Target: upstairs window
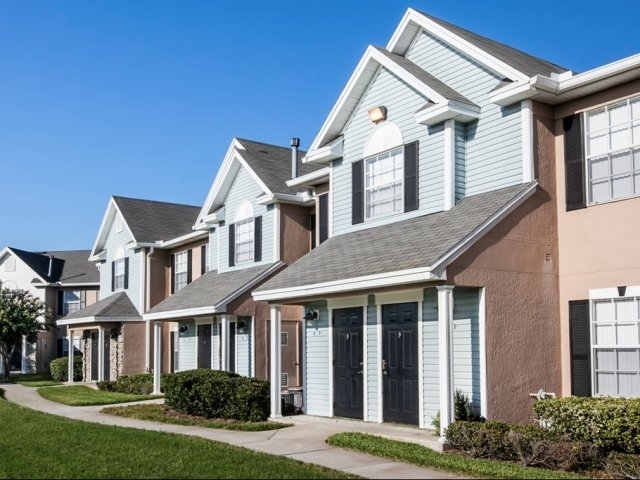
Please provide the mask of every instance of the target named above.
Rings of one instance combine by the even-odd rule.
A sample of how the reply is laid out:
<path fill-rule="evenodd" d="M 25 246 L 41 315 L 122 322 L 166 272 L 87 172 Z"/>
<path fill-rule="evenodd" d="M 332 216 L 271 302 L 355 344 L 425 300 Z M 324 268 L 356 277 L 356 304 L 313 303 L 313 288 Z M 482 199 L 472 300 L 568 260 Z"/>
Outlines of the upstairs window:
<path fill-rule="evenodd" d="M 114 269 L 113 286 L 114 290 L 119 290 L 125 288 L 125 258 L 121 258 L 114 261 Z"/>
<path fill-rule="evenodd" d="M 372 157 L 365 159 L 365 209 L 366 219 L 378 218 L 403 211 L 403 146 Z"/>
<path fill-rule="evenodd" d="M 239 264 L 254 261 L 254 219 L 251 218 L 240 221 L 235 224 L 235 264 Z"/>
<path fill-rule="evenodd" d="M 64 315 L 68 315 L 85 308 L 86 304 L 84 292 L 80 291 L 64 291 L 63 294 Z"/>
<path fill-rule="evenodd" d="M 188 284 L 188 252 L 184 251 L 176 254 L 175 255 L 174 282 L 174 291 L 178 291 L 184 287 Z"/>
<path fill-rule="evenodd" d="M 229 225 L 229 266 L 253 262 L 258 262 L 262 260 L 262 216 L 254 216 L 253 207 L 249 201 L 245 201 L 239 207 L 235 216 L 235 223 Z"/>

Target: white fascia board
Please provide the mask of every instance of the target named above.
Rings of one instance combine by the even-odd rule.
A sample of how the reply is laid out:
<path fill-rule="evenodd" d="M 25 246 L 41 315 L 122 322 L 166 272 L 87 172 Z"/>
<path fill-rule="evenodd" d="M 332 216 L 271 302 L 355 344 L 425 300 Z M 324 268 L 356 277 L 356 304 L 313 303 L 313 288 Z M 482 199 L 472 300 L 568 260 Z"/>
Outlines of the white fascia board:
<path fill-rule="evenodd" d="M 620 296 L 618 291 L 618 287 L 609 287 L 594 289 L 589 289 L 589 300 L 609 299 L 616 298 L 635 297 L 640 296 L 640 286 L 626 286 L 625 292 L 624 296 Z"/>
<path fill-rule="evenodd" d="M 397 53 L 405 47 L 406 41 L 402 31 L 408 28 L 411 33 L 418 26 L 469 57 L 476 60 L 482 65 L 504 77 L 523 82 L 528 81 L 528 76 L 491 55 L 478 47 L 456 35 L 442 26 L 419 13 L 413 9 L 409 8 L 400 25 L 392 37 L 386 49 Z"/>
<path fill-rule="evenodd" d="M 64 318 L 56 321 L 56 326 L 69 326 L 81 324 L 98 323 L 103 323 L 126 322 L 131 323 L 140 322 L 143 320 L 142 317 L 138 318 L 124 317 L 110 317 L 100 318 L 93 316 L 89 317 L 85 317 L 73 319 L 65 320 Z"/>
<path fill-rule="evenodd" d="M 303 159 L 303 163 L 322 163 L 342 157 L 343 155 L 344 138 L 341 136 L 321 148 L 309 150 Z"/>
<path fill-rule="evenodd" d="M 198 240 L 198 239 L 206 237 L 208 234 L 207 232 L 199 231 L 195 231 L 177 238 L 161 242 L 161 248 L 171 248 L 175 247 Z"/>
<path fill-rule="evenodd" d="M 208 230 L 213 227 L 217 226 L 221 222 L 225 221 L 225 213 L 226 211 L 224 205 L 217 210 L 211 214 L 204 216 L 199 223 L 197 223 L 193 226 L 193 230 Z"/>
<path fill-rule="evenodd" d="M 153 313 L 149 313 L 143 314 L 143 321 L 172 321 L 179 318 L 183 318 L 192 317 L 215 314 L 221 312 L 214 306 L 208 306 L 204 307 L 200 307 Z"/>
<path fill-rule="evenodd" d="M 533 195 L 538 185 L 538 181 L 533 181 L 529 187 L 512 199 L 493 215 L 481 224 L 462 240 L 453 247 L 430 267 L 434 272 L 445 271 L 446 267 L 450 264 L 474 244 L 492 228 L 505 218 L 526 200 Z"/>
<path fill-rule="evenodd" d="M 416 122 L 422 124 L 430 126 L 444 121 L 453 119 L 465 123 L 478 118 L 480 111 L 480 107 L 468 105 L 460 102 L 451 100 L 437 104 L 431 107 L 416 112 L 415 116 Z"/>
<path fill-rule="evenodd" d="M 261 205 L 267 205 L 275 203 L 280 203 L 300 205 L 308 205 L 314 202 L 314 198 L 306 193 L 303 195 L 299 195 L 276 193 L 271 194 L 262 196 L 257 198 L 256 202 Z"/>
<path fill-rule="evenodd" d="M 98 253 L 89 257 L 87 261 L 94 262 L 99 262 L 105 260 L 106 260 L 106 250 L 103 250 Z"/>
<path fill-rule="evenodd" d="M 524 83 L 517 83 L 506 86 L 490 94 L 489 101 L 502 106 L 506 106 L 524 100 L 532 98 L 542 92 L 546 92 L 554 94 L 558 94 L 559 84 L 556 80 L 541 75 L 537 75 L 530 78 L 528 82 Z"/>
<path fill-rule="evenodd" d="M 430 266 L 412 269 L 338 280 L 302 286 L 254 292 L 253 296 L 254 300 L 276 301 L 308 297 L 313 297 L 346 292 L 393 286 L 426 281 L 443 280 L 442 276 L 434 275 Z"/>
<path fill-rule="evenodd" d="M 310 187 L 316 185 L 320 183 L 328 182 L 330 173 L 330 167 L 325 167 L 312 172 L 295 178 L 287 181 L 286 184 L 289 187 Z"/>
<path fill-rule="evenodd" d="M 100 284 L 99 281 L 95 281 L 97 282 L 88 282 L 82 283 L 78 282 L 72 283 L 63 283 L 59 282 L 51 285 L 59 288 L 80 287 L 89 287 L 93 286 L 98 288 Z"/>
<path fill-rule="evenodd" d="M 632 69 L 640 67 L 640 53 L 632 56 L 619 60 L 591 70 L 575 75 L 570 78 L 564 80 L 560 80 L 559 85 L 559 93 L 576 88 L 620 74 Z"/>

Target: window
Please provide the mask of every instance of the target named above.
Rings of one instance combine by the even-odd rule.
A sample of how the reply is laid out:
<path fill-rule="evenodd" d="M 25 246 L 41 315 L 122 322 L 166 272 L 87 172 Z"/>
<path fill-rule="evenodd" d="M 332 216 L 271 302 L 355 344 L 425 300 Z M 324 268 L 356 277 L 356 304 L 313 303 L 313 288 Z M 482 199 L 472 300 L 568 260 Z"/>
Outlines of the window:
<path fill-rule="evenodd" d="M 365 159 L 365 209 L 366 219 L 376 218 L 403 211 L 403 148 L 399 147 L 390 151 Z"/>
<path fill-rule="evenodd" d="M 598 203 L 640 195 L 640 96 L 600 108 L 586 113 L 585 130 L 586 161 L 588 184 L 588 197 L 590 203 Z"/>
<path fill-rule="evenodd" d="M 288 346 L 288 332 L 281 332 L 281 346 L 285 347 Z"/>
<path fill-rule="evenodd" d="M 114 290 L 125 289 L 125 258 L 120 258 L 115 260 L 113 266 L 114 264 L 113 288 Z"/>
<path fill-rule="evenodd" d="M 594 395 L 640 397 L 640 297 L 621 297 L 612 299 L 594 300 L 591 306 L 591 326 L 592 364 Z"/>
<path fill-rule="evenodd" d="M 250 262 L 254 260 L 254 218 L 249 218 L 236 223 L 235 226 L 235 264 Z"/>
<path fill-rule="evenodd" d="M 85 308 L 86 304 L 85 292 L 81 291 L 63 291 L 63 314 L 68 315 L 75 312 Z"/>
<path fill-rule="evenodd" d="M 177 292 L 188 284 L 188 251 L 183 251 L 175 254 L 174 281 L 174 292 Z"/>

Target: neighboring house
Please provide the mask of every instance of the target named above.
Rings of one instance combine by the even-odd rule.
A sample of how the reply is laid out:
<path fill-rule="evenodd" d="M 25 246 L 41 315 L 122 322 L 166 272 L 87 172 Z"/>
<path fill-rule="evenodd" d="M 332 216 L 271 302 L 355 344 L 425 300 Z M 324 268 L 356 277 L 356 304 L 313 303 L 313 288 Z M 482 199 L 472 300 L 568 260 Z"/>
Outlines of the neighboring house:
<path fill-rule="evenodd" d="M 558 105 L 554 107 L 557 165 L 560 296 L 560 315 L 562 330 L 562 395 L 640 397 L 640 54 L 558 82 L 557 93 L 549 101 Z"/>
<path fill-rule="evenodd" d="M 142 373 L 151 369 L 153 333 L 142 319 L 142 314 L 168 296 L 172 289 L 181 288 L 201 275 L 202 252 L 206 249 L 207 237 L 205 232 L 194 232 L 191 228 L 200 211 L 199 207 L 171 203 L 114 196 L 110 200 L 89 259 L 97 264 L 100 274 L 100 301 L 86 308 L 68 315 L 57 321 L 57 326 L 66 327 L 70 339 L 81 338 L 85 381 L 115 380 L 121 374 Z M 161 369 L 168 372 L 173 370 L 173 345 L 175 325 L 166 323 L 166 347 Z"/>
<path fill-rule="evenodd" d="M 397 422 L 429 428 L 438 413 L 443 430 L 452 421 L 454 392 L 458 388 L 469 396 L 476 413 L 493 420 L 530 421 L 533 392 L 561 392 L 560 341 L 554 121 L 550 107 L 520 94 L 537 83 L 543 86 L 574 75 L 565 69 L 409 8 L 385 49 L 369 46 L 306 155 L 305 163 L 328 167 L 328 240 L 254 291 L 253 299 L 271 303 L 271 324 L 278 324 L 283 306 L 302 305 L 307 313 L 304 331 L 305 412 L 312 415 L 346 417 L 375 422 Z M 272 416 L 280 416 L 280 400 L 272 395 Z"/>
<path fill-rule="evenodd" d="M 193 228 L 209 237 L 209 265 L 205 274 L 151 309 L 143 316 L 158 331 L 165 322 L 179 322 L 178 362 L 179 370 L 202 368 L 220 369 L 261 378 L 269 378 L 270 359 L 269 307 L 266 302 L 252 301 L 251 290 L 305 254 L 319 241 L 315 225 L 315 199 L 307 193 L 309 189 L 286 185 L 286 181 L 292 178 L 317 176 L 318 166 L 300 164 L 303 153 L 298 151 L 298 139 L 292 139 L 292 149 L 242 139 L 233 139 Z M 277 385 L 285 389 L 302 387 L 301 333 L 302 307 L 294 306 L 283 311 L 282 331 L 277 334 L 278 358 L 282 358 Z M 161 377 L 156 375 L 156 391 Z"/>
<path fill-rule="evenodd" d="M 25 290 L 45 303 L 50 308 L 52 324 L 58 318 L 86 307 L 96 302 L 99 297 L 99 273 L 95 266 L 88 260 L 89 250 L 68 251 L 30 252 L 11 247 L 5 247 L 0 253 L 0 285 L 5 288 Z M 65 332 L 54 326 L 47 331 L 39 333 L 35 343 L 29 343 L 25 337 L 22 344 L 18 345 L 11 360 L 11 371 L 26 373 L 48 373 L 51 360 L 67 354 L 68 348 L 65 338 Z"/>

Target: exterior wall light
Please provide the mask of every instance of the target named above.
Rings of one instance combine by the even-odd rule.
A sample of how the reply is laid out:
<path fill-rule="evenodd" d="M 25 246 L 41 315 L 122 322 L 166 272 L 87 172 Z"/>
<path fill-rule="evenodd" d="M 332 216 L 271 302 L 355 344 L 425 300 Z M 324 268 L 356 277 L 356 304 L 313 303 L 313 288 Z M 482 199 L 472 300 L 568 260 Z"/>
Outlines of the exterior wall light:
<path fill-rule="evenodd" d="M 387 119 L 387 108 L 384 106 L 378 106 L 368 110 L 370 120 L 374 123 L 378 123 Z"/>
<path fill-rule="evenodd" d="M 304 320 L 309 321 L 317 320 L 318 318 L 318 311 L 309 308 L 306 313 L 304 317 Z"/>

